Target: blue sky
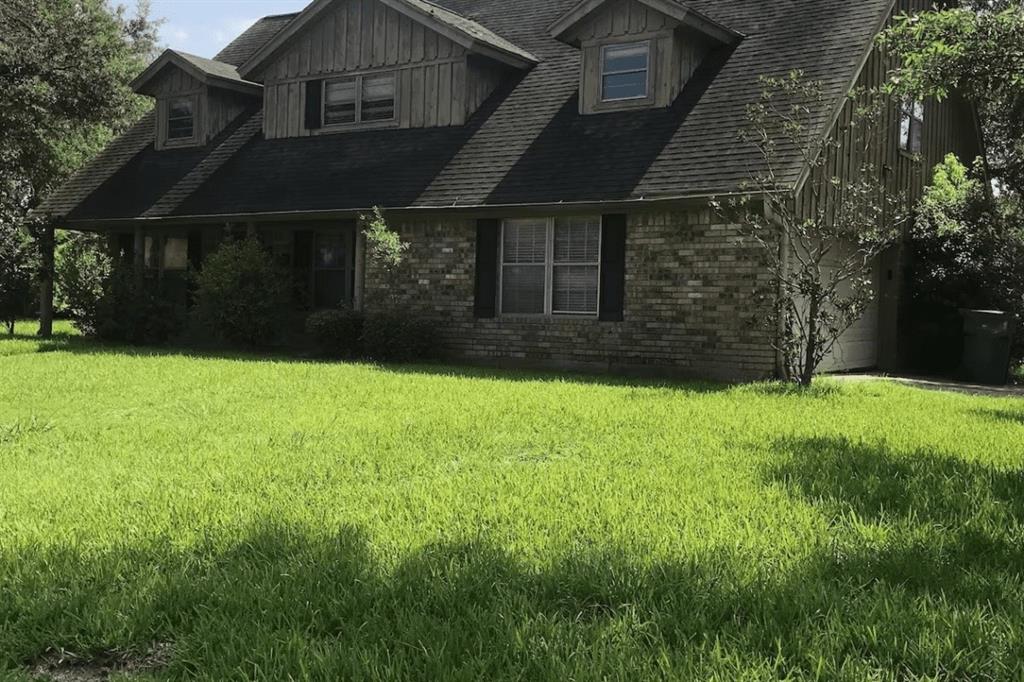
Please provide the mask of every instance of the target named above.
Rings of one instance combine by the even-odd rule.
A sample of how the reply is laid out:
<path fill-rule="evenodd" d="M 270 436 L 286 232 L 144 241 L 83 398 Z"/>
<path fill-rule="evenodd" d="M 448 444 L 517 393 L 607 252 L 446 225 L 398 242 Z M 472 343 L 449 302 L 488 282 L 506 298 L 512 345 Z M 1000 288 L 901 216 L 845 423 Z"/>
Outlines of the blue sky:
<path fill-rule="evenodd" d="M 160 42 L 164 46 L 205 57 L 212 57 L 232 39 L 242 32 L 259 18 L 266 15 L 288 13 L 303 9 L 310 0 L 151 0 L 151 14 L 153 18 L 162 18 L 166 20 L 160 30 Z"/>

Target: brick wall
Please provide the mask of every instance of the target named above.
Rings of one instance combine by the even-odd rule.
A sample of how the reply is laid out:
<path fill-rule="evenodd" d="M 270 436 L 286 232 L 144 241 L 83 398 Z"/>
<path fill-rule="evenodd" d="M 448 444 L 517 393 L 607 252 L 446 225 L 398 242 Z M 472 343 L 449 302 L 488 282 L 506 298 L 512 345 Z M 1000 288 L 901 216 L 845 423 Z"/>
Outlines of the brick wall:
<path fill-rule="evenodd" d="M 624 322 L 601 322 L 595 319 L 561 318 L 518 318 L 474 319 L 475 220 L 391 223 L 410 245 L 396 297 L 400 308 L 417 312 L 436 321 L 441 349 L 454 359 L 493 363 L 637 371 L 709 378 L 750 379 L 771 375 L 775 358 L 766 333 L 751 323 L 756 285 L 767 278 L 757 248 L 741 238 L 738 227 L 719 223 L 709 209 L 664 213 L 639 213 L 628 216 Z M 366 303 L 368 310 L 390 304 L 382 294 L 383 276 L 368 262 L 366 274 Z"/>

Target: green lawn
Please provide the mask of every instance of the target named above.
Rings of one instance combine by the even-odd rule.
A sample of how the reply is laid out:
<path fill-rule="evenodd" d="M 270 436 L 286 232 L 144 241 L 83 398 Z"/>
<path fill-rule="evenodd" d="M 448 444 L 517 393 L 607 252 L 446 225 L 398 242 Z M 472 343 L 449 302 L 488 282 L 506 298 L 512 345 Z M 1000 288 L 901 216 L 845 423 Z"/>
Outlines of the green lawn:
<path fill-rule="evenodd" d="M 809 394 L 776 386 L 662 385 L 432 367 L 398 368 L 129 351 L 98 347 L 68 336 L 46 344 L 27 337 L 0 341 L 0 673 L 29 680 L 26 671 L 61 649 L 74 661 L 134 661 L 156 648 L 160 665 L 140 673 L 146 679 L 523 679 L 1020 679 L 1024 672 L 1024 401 L 943 394 L 883 383 L 823 383 Z"/>

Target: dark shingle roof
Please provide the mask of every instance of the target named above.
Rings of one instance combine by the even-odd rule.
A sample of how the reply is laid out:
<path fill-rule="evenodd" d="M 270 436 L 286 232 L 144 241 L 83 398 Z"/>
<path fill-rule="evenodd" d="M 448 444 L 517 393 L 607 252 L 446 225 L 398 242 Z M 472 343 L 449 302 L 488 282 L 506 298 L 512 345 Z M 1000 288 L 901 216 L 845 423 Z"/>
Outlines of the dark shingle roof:
<path fill-rule="evenodd" d="M 809 78 L 821 80 L 830 103 L 837 104 L 845 94 L 892 0 L 690 0 L 684 4 L 747 37 L 733 49 L 723 48 L 711 57 L 669 109 L 588 116 L 578 116 L 579 51 L 550 37 L 545 31 L 578 0 L 437 0 L 439 4 L 486 27 L 541 59 L 537 66 L 493 96 L 467 125 L 457 128 L 367 131 L 300 139 L 266 140 L 257 134 L 173 211 L 177 216 L 384 207 L 468 206 L 652 198 L 727 192 L 736 189 L 758 163 L 757 151 L 737 140 L 737 130 L 744 124 L 746 105 L 759 97 L 758 75 L 803 69 Z M 217 57 L 237 64 L 240 40 L 252 47 L 263 20 Z M 795 182 L 802 168 L 795 152 L 783 177 Z M 821 110 L 822 133 L 835 107 Z"/>
<path fill-rule="evenodd" d="M 214 57 L 216 61 L 228 63 L 237 67 L 249 59 L 265 44 L 284 29 L 299 13 L 290 13 L 265 17 L 261 19 L 234 40 Z"/>

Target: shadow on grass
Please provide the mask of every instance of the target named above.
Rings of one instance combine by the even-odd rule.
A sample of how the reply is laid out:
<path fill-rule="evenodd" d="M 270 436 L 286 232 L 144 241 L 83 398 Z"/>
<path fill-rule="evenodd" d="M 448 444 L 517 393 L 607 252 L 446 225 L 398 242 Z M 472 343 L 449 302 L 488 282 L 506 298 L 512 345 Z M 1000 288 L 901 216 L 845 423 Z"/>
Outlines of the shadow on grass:
<path fill-rule="evenodd" d="M 434 376 L 505 382 L 566 383 L 613 387 L 657 388 L 685 393 L 715 393 L 731 391 L 766 397 L 809 399 L 823 399 L 842 395 L 842 388 L 834 384 L 817 382 L 811 387 L 802 387 L 789 382 L 767 381 L 741 383 L 681 378 L 667 371 L 662 377 L 656 369 L 640 373 L 610 373 L 595 369 L 591 371 L 508 367 L 484 363 L 475 364 L 454 360 L 449 364 L 438 362 L 418 364 L 402 364 L 330 360 L 315 355 L 284 351 L 249 351 L 220 347 L 186 346 L 130 346 L 96 341 L 71 334 L 46 341 L 30 336 L 41 344 L 37 352 L 66 352 L 85 355 L 112 355 L 141 358 L 148 357 L 181 357 L 242 362 L 313 363 L 326 365 L 351 364 L 398 376 Z"/>
<path fill-rule="evenodd" d="M 975 414 L 989 420 L 1000 422 L 1007 422 L 1024 426 L 1024 410 L 1020 411 L 1016 411 L 1008 409 L 999 410 L 995 409 L 985 409 L 983 410 L 975 410 Z"/>
<path fill-rule="evenodd" d="M 1014 534 L 1024 523 L 1024 469 L 1003 470 L 927 450 L 897 455 L 883 444 L 858 443 L 841 437 L 779 440 L 775 449 L 781 460 L 770 469 L 768 477 L 825 511 L 838 531 L 851 530 L 851 524 L 868 523 L 885 530 L 888 540 L 881 551 L 838 551 L 830 569 L 848 574 L 863 584 L 880 582 L 933 595 L 940 591 L 945 599 L 969 604 L 994 603 L 1013 596 L 1006 593 L 1008 582 L 1019 584 L 1024 568 L 1024 548 Z"/>
<path fill-rule="evenodd" d="M 944 601 L 946 572 L 926 573 L 916 596 L 931 595 L 930 602 L 871 586 L 908 561 L 902 549 L 839 562 L 830 554 L 817 554 L 784 570 L 725 551 L 711 550 L 671 562 L 650 563 L 629 552 L 607 547 L 555 557 L 543 565 L 530 564 L 485 540 L 431 544 L 407 554 L 397 565 L 382 562 L 370 538 L 358 528 L 343 527 L 330 536 L 283 524 L 262 524 L 232 535 L 232 540 L 183 549 L 166 541 L 93 553 L 76 546 L 0 552 L 0 618 L 0 667 L 29 667 L 53 647 L 69 648 L 85 660 L 148 650 L 154 643 L 171 643 L 168 676 L 224 679 L 250 673 L 261 679 L 315 678 L 446 679 L 644 679 L 657 676 L 708 677 L 707 665 L 720 665 L 726 677 L 756 670 L 773 676 L 867 677 L 867 671 L 901 670 L 910 676 L 943 673 L 955 678 L 981 677 L 1024 661 L 1019 632 L 999 641 L 971 629 L 979 622 L 1024 617 L 1020 601 L 991 602 L 985 607 L 950 606 Z M 1002 581 L 1021 566 L 1001 556 L 974 562 L 981 581 Z M 962 641 L 983 635 L 968 651 L 961 650 Z"/>

